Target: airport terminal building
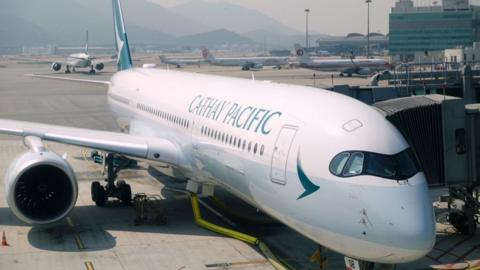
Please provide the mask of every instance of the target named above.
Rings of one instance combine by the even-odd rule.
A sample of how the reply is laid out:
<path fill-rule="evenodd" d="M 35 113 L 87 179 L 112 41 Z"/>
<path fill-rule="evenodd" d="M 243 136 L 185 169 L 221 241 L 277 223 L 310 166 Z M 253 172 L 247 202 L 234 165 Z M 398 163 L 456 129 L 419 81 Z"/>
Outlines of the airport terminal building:
<path fill-rule="evenodd" d="M 471 47 L 474 42 L 479 40 L 479 35 L 480 7 L 470 5 L 468 0 L 442 0 L 442 5 L 424 6 L 415 6 L 412 0 L 399 0 L 393 8 L 390 14 L 389 37 L 389 54 L 400 61 L 409 61 L 414 60 L 415 53 L 422 52 L 426 54 L 459 47 Z"/>

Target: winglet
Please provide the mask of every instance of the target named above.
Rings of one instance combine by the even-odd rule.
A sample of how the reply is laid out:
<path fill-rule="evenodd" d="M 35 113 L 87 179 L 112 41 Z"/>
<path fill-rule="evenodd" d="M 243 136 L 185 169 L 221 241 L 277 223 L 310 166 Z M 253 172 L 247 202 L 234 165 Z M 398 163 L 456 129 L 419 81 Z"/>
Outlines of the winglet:
<path fill-rule="evenodd" d="M 112 0 L 113 13 L 115 34 L 115 38 L 117 50 L 117 67 L 119 71 L 133 68 L 130 50 L 126 31 L 121 7 L 120 0 Z"/>

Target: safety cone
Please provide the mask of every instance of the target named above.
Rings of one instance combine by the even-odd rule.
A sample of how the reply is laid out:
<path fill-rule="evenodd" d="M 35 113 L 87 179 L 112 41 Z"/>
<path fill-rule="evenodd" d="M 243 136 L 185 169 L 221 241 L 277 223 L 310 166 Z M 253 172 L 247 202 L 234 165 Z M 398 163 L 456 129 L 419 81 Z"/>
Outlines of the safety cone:
<path fill-rule="evenodd" d="M 6 247 L 10 245 L 7 243 L 5 231 L 3 231 L 2 237 L 1 246 Z"/>

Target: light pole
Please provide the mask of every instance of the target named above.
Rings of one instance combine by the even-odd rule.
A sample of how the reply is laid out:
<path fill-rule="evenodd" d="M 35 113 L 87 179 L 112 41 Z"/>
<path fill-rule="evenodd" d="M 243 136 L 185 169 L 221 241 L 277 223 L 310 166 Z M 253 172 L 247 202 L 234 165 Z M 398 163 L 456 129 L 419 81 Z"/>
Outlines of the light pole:
<path fill-rule="evenodd" d="M 367 6 L 367 51 L 366 49 L 367 58 L 370 58 L 370 51 L 369 53 L 370 47 L 370 2 L 371 4 L 372 0 L 366 0 Z"/>
<path fill-rule="evenodd" d="M 306 48 L 308 52 L 309 47 L 309 43 L 308 28 L 308 17 L 310 10 L 311 9 L 305 9 L 306 15 Z"/>

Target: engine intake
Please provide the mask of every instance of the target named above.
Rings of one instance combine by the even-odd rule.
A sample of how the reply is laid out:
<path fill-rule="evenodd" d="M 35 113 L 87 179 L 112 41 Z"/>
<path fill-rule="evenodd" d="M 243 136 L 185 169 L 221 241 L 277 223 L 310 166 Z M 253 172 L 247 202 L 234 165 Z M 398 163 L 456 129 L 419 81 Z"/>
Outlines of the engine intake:
<path fill-rule="evenodd" d="M 62 65 L 59 63 L 53 63 L 52 65 L 52 69 L 55 71 L 59 71 L 61 69 Z"/>
<path fill-rule="evenodd" d="M 23 153 L 11 163 L 5 178 L 7 194 L 7 201 L 11 209 L 17 218 L 25 222 L 31 224 L 49 224 L 60 220 L 66 216 L 73 208 L 76 202 L 78 194 L 78 185 L 73 170 L 66 160 L 61 157 L 57 154 L 41 148 L 37 148 Z"/>
<path fill-rule="evenodd" d="M 99 71 L 103 70 L 104 68 L 104 64 L 102 63 L 98 63 L 95 65 L 95 69 Z"/>

